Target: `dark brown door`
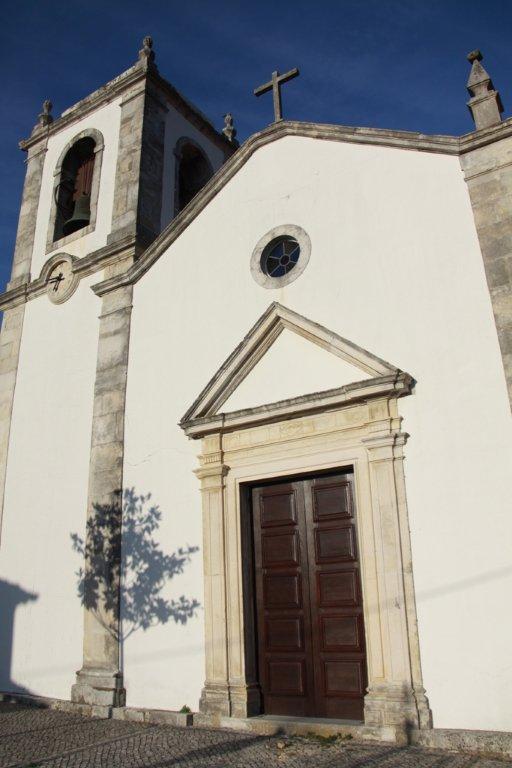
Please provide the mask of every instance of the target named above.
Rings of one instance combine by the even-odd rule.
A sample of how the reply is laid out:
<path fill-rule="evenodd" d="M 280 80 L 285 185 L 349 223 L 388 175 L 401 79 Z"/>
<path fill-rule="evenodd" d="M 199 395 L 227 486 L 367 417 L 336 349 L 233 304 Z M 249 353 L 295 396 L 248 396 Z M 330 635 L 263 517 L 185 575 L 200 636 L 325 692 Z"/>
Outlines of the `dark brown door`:
<path fill-rule="evenodd" d="M 338 474 L 256 487 L 252 491 L 259 677 L 263 698 L 263 712 L 274 714 L 363 720 L 363 701 L 366 685 L 365 643 L 352 474 Z"/>

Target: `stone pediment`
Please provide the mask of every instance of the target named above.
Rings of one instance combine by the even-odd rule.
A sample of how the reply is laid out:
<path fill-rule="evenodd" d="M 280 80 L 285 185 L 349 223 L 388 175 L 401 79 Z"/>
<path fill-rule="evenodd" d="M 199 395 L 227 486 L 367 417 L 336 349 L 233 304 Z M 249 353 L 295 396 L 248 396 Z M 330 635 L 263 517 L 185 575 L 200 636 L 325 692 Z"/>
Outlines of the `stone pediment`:
<path fill-rule="evenodd" d="M 180 425 L 189 436 L 198 437 L 213 431 L 239 429 L 246 425 L 253 425 L 336 408 L 343 404 L 385 396 L 399 396 L 410 392 L 413 380 L 410 375 L 357 345 L 294 311 L 274 301 L 214 375 L 182 418 Z M 340 363 L 340 385 L 309 393 L 243 408 L 230 408 L 230 402 L 236 392 L 285 330 L 298 336 L 338 359 Z"/>

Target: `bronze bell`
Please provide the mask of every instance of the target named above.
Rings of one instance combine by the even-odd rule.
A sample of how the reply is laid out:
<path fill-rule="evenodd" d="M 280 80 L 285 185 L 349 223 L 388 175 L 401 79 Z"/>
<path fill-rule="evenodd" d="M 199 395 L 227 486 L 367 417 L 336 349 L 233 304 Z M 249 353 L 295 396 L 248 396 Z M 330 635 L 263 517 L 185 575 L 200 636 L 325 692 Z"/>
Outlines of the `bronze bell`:
<path fill-rule="evenodd" d="M 86 194 L 81 194 L 75 202 L 72 215 L 63 225 L 63 235 L 66 236 L 86 226 L 90 221 L 90 195 Z"/>

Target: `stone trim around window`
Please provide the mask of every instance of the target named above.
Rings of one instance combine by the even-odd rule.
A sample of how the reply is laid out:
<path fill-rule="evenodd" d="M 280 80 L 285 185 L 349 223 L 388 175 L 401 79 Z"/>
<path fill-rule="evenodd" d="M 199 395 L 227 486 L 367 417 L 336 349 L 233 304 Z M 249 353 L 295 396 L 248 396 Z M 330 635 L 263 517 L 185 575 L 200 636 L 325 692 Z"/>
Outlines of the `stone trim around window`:
<path fill-rule="evenodd" d="M 61 153 L 53 173 L 53 185 L 51 197 L 51 206 L 46 245 L 47 254 L 60 248 L 95 230 L 97 217 L 99 190 L 104 146 L 104 138 L 100 131 L 94 128 L 87 128 L 77 134 L 66 144 Z M 92 138 L 95 142 L 95 159 L 91 191 L 91 197 L 90 206 L 91 216 L 89 225 L 55 241 L 54 236 L 57 213 L 56 193 L 60 180 L 63 162 L 67 153 L 82 138 Z"/>
<path fill-rule="evenodd" d="M 261 237 L 253 251 L 250 262 L 250 268 L 253 279 L 261 286 L 268 289 L 278 289 L 295 281 L 304 271 L 308 264 L 311 253 L 311 241 L 306 231 L 297 225 L 289 224 L 274 227 Z M 261 266 L 262 255 L 265 248 L 274 240 L 283 236 L 289 236 L 295 239 L 299 245 L 300 251 L 299 259 L 294 267 L 286 274 L 280 277 L 271 277 L 264 272 Z"/>

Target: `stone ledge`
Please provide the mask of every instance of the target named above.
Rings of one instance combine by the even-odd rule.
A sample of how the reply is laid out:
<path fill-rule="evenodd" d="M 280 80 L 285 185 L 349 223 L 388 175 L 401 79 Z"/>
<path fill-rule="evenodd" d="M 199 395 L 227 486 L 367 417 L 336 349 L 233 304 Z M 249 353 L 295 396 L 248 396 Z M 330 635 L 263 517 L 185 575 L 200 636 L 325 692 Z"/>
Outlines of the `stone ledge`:
<path fill-rule="evenodd" d="M 14 693 L 0 692 L 0 702 L 24 704 L 31 707 L 55 710 L 95 718 L 121 720 L 129 722 L 140 722 L 157 725 L 169 725 L 183 727 L 193 726 L 194 713 L 185 713 L 168 710 L 164 710 L 130 707 L 119 707 L 105 706 L 74 702 L 50 697 Z"/>
<path fill-rule="evenodd" d="M 151 709 L 131 707 L 121 707 L 112 710 L 112 719 L 136 722 L 142 722 L 155 725 L 168 725 L 184 727 L 192 726 L 194 717 L 193 713 L 185 713 L 168 710 Z"/>
<path fill-rule="evenodd" d="M 378 742 L 395 743 L 403 743 L 404 739 L 402 729 L 391 726 L 368 726 L 350 721 L 301 717 L 261 715 L 249 718 L 237 718 L 209 715 L 202 713 L 194 714 L 194 726 L 201 727 L 218 727 L 247 732 L 265 736 L 283 735 L 290 736 L 304 736 L 313 735 L 321 737 L 328 737 L 337 736 L 341 738 Z"/>
<path fill-rule="evenodd" d="M 435 728 L 430 730 L 411 731 L 410 743 L 416 746 L 474 754 L 489 757 L 512 758 L 512 733 L 508 732 L 461 729 L 439 729 Z"/>
<path fill-rule="evenodd" d="M 31 707 L 46 709 L 51 709 L 59 711 L 77 714 L 88 717 L 94 717 L 104 719 L 108 719 L 112 717 L 112 707 L 80 703 L 49 697 L 14 693 L 0 692 L 0 701 L 12 703 L 24 704 Z"/>
<path fill-rule="evenodd" d="M 279 735 L 300 736 L 315 735 L 323 737 L 335 736 L 362 741 L 405 744 L 434 749 L 472 754 L 503 759 L 512 757 L 512 733 L 508 732 L 461 729 L 414 729 L 405 734 L 402 729 L 391 726 L 369 726 L 342 720 L 262 715 L 243 719 L 209 715 L 202 713 L 184 713 L 168 710 L 128 707 L 115 708 L 81 704 L 55 698 L 23 694 L 0 692 L 0 701 L 23 704 L 38 708 L 46 708 L 91 717 L 183 727 L 222 728 L 268 736 Z"/>

